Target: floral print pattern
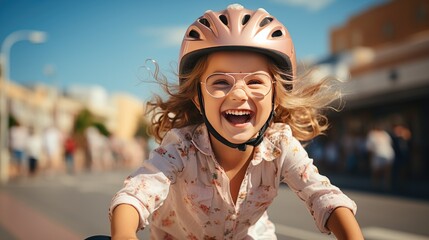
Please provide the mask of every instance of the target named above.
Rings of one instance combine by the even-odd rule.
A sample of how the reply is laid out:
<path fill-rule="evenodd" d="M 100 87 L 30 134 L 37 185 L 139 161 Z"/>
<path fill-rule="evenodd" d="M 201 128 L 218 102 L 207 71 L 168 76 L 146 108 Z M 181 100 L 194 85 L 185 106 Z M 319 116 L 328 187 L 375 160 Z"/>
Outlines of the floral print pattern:
<path fill-rule="evenodd" d="M 243 180 L 236 203 L 233 202 L 229 192 L 229 180 L 225 172 L 215 158 L 211 148 L 207 130 L 203 125 L 171 130 L 166 136 L 160 146 L 152 151 L 149 159 L 144 162 L 143 166 L 125 180 L 123 188 L 113 197 L 109 213 L 119 204 L 126 203 L 134 206 L 140 214 L 140 228 L 142 229 L 150 223 L 151 239 L 239 239 L 250 238 L 257 239 L 262 236 L 275 239 L 274 226 L 268 219 L 266 211 L 277 194 L 281 182 L 286 183 L 307 206 L 321 232 L 329 233 L 324 224 L 334 209 L 341 206 L 350 208 L 355 213 L 357 205 L 336 187 L 330 184 L 329 180 L 320 174 L 302 146 L 292 135 L 290 127 L 286 124 L 276 123 L 267 130 L 261 144 L 255 148 L 254 155 Z M 264 232 L 257 231 L 264 228 Z"/>

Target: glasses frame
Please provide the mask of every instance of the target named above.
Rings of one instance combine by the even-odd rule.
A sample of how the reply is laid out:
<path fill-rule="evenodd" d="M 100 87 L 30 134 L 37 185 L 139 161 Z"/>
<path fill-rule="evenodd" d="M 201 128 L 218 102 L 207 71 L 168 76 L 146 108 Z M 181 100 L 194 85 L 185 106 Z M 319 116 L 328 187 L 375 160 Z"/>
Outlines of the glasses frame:
<path fill-rule="evenodd" d="M 247 84 L 243 84 L 247 87 L 241 87 L 248 95 L 253 97 L 255 98 L 262 99 L 269 94 L 272 90 L 276 82 L 270 74 L 261 71 L 261 72 L 240 73 L 234 72 L 215 72 L 208 75 L 204 80 L 199 82 L 203 85 L 204 85 L 204 88 L 207 93 L 208 94 L 212 97 L 218 99 L 220 99 L 228 96 L 233 90 L 236 86 L 237 81 L 239 80 L 243 80 L 249 76 L 251 75 L 260 74 L 268 76 L 271 82 L 269 91 L 261 97 L 256 96 L 252 94 L 248 90 Z M 215 96 L 211 94 L 207 88 L 207 83 L 206 85 L 207 79 L 214 75 L 224 75 L 232 77 L 234 80 L 234 84 L 231 88 L 224 96 L 218 97 Z M 237 79 L 234 75 L 245 75 L 242 77 Z"/>

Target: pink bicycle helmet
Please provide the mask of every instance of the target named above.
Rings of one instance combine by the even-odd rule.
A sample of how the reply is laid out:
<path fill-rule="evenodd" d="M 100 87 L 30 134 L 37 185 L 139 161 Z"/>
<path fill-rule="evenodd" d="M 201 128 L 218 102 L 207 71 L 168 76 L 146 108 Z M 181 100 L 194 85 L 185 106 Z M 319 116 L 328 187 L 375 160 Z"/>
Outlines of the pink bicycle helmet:
<path fill-rule="evenodd" d="M 181 48 L 179 58 L 179 74 L 187 73 L 192 69 L 199 57 L 214 51 L 242 50 L 258 52 L 267 55 L 272 58 L 279 67 L 288 73 L 289 77 L 296 75 L 296 63 L 293 42 L 286 27 L 264 9 L 260 8 L 255 11 L 246 9 L 242 5 L 236 4 L 232 4 L 227 7 L 227 9 L 217 12 L 209 10 L 202 16 L 189 26 L 184 37 Z"/>

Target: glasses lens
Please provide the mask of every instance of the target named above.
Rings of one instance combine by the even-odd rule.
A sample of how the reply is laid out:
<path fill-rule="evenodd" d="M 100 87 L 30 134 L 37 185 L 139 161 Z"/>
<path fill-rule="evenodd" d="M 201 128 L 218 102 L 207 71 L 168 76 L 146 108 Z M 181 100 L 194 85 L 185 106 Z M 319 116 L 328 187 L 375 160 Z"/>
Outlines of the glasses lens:
<path fill-rule="evenodd" d="M 234 78 L 233 73 L 226 74 L 224 73 L 216 73 L 211 75 L 206 79 L 205 86 L 208 93 L 212 96 L 216 98 L 221 98 L 227 95 L 234 87 L 236 83 L 236 79 Z M 245 91 L 252 97 L 258 98 L 262 98 L 266 96 L 270 92 L 272 85 L 272 81 L 270 76 L 266 74 L 260 73 L 250 73 L 252 74 L 245 75 L 243 79 L 245 86 Z"/>
<path fill-rule="evenodd" d="M 271 77 L 265 74 L 260 73 L 256 73 L 254 74 L 250 74 L 245 77 L 244 80 L 246 84 L 247 88 L 249 92 L 252 97 L 261 98 L 265 97 L 270 91 L 272 86 L 272 82 Z"/>
<path fill-rule="evenodd" d="M 229 75 L 223 74 L 211 74 L 206 80 L 206 84 L 205 82 L 206 88 L 208 93 L 214 97 L 219 98 L 226 96 L 233 87 L 235 83 L 235 81 L 234 77 Z"/>

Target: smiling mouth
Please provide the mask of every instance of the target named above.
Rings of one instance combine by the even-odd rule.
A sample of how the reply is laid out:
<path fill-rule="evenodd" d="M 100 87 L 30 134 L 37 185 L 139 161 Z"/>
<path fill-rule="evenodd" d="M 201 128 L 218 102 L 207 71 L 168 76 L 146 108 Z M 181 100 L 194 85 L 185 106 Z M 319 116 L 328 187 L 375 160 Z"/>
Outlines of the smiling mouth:
<path fill-rule="evenodd" d="M 233 124 L 242 124 L 250 122 L 254 114 L 252 111 L 248 110 L 228 110 L 222 113 L 222 114 L 227 121 Z"/>

